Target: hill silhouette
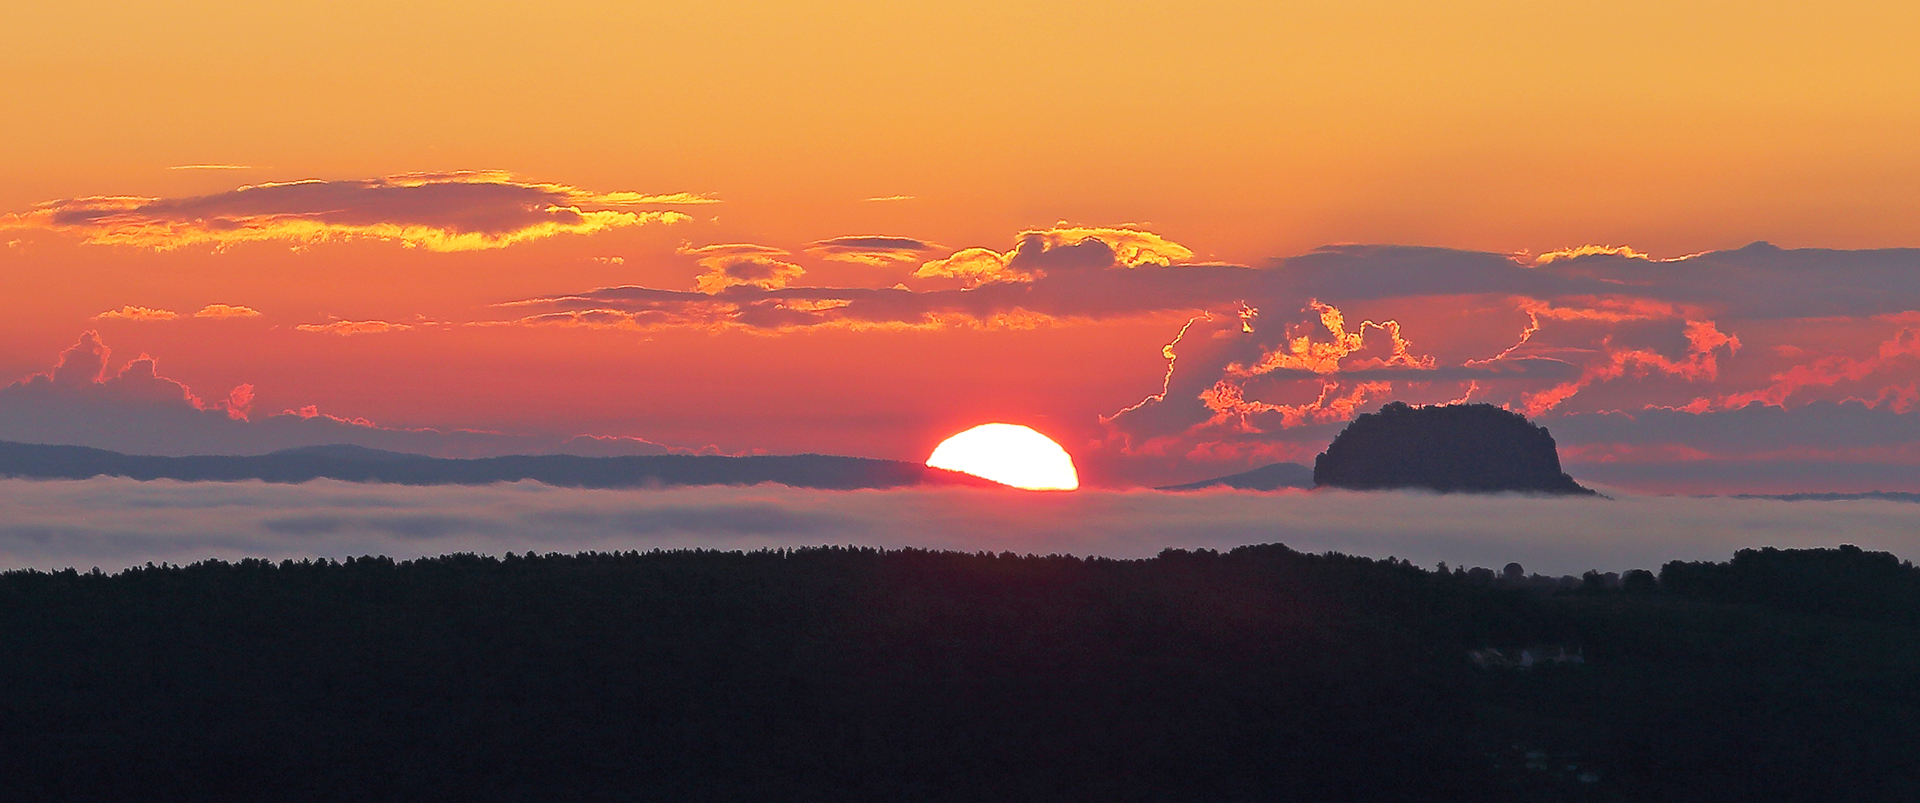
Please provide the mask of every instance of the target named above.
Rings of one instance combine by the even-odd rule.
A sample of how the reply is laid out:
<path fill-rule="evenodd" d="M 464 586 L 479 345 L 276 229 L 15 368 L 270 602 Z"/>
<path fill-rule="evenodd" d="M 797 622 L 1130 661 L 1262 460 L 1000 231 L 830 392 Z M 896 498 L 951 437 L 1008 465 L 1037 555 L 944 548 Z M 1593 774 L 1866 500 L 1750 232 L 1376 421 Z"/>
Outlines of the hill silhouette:
<path fill-rule="evenodd" d="M 1282 462 L 1269 465 L 1247 471 L 1189 483 L 1159 487 L 1155 490 L 1170 491 L 1186 491 L 1217 487 L 1224 487 L 1245 490 L 1272 491 L 1284 488 L 1313 488 L 1313 470 L 1303 464 Z"/>
<path fill-rule="evenodd" d="M 1524 416 L 1490 404 L 1413 407 L 1397 401 L 1353 420 L 1314 461 L 1314 485 L 1361 490 L 1421 488 L 1444 492 L 1518 492 L 1595 495 L 1561 470 L 1555 441 L 1547 430 L 1528 421 Z"/>
<path fill-rule="evenodd" d="M 142 480 L 302 482 L 321 479 L 413 485 L 472 485 L 531 480 L 562 487 L 615 488 L 656 486 L 784 484 L 792 487 L 843 490 L 892 488 L 919 485 L 1000 486 L 970 475 L 900 461 L 815 454 L 768 456 L 669 455 L 597 457 L 562 455 L 524 455 L 471 459 L 440 458 L 347 445 L 303 447 L 254 456 L 219 455 L 175 457 L 129 455 L 86 447 L 0 442 L 0 477 L 47 479 L 83 479 L 98 476 L 116 476 Z"/>

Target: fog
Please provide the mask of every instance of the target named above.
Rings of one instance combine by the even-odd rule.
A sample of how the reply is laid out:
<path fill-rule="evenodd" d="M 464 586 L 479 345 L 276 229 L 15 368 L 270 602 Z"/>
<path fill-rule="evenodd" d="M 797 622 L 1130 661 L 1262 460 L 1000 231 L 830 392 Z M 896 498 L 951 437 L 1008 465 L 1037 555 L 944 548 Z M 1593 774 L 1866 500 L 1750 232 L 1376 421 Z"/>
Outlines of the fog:
<path fill-rule="evenodd" d="M 1920 532 L 1920 505 L 1884 500 L 1802 501 L 1616 495 L 1614 500 L 1432 495 L 1419 493 L 1094 491 L 1039 493 L 982 489 L 815 491 L 772 486 L 626 490 L 561 489 L 529 482 L 483 486 L 414 487 L 319 481 L 302 484 L 144 482 L 115 478 L 78 481 L 0 480 L 0 568 L 100 568 L 111 571 L 148 562 L 181 564 L 207 558 L 335 558 L 373 554 L 404 558 L 459 552 L 563 552 L 698 547 L 729 550 L 828 544 L 1145 557 L 1168 547 L 1225 549 L 1244 544 L 1279 542 L 1300 549 L 1496 568 L 1517 560 L 1530 571 L 1552 574 L 1651 568 L 1673 559 L 1724 559 L 1739 548 L 1825 546 L 1850 543 L 1911 558 Z"/>

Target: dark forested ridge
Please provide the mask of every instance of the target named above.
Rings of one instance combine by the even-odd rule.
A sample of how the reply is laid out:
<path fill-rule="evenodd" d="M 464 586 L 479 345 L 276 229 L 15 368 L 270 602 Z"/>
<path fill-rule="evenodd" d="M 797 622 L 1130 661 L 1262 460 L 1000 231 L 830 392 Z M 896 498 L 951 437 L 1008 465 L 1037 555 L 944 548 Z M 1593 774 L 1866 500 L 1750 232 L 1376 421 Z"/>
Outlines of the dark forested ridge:
<path fill-rule="evenodd" d="M 189 800 L 1632 800 L 1912 800 L 1920 797 L 1920 683 L 1919 572 L 1887 556 L 1852 549 L 1743 552 L 1727 564 L 1672 563 L 1656 574 L 1548 579 L 1522 570 L 1423 570 L 1401 561 L 1303 554 L 1272 545 L 1124 560 L 830 548 L 750 553 L 686 552 L 202 564 L 101 573 L 8 572 L 0 577 L 0 780 L 10 799 Z"/>
<path fill-rule="evenodd" d="M 1517 492 L 1590 495 L 1595 492 L 1581 486 L 1562 471 L 1555 441 L 1547 430 L 1526 420 L 1524 416 L 1487 403 L 1415 407 L 1393 401 L 1374 413 L 1360 415 L 1347 425 L 1316 459 L 1312 475 L 1315 485 L 1362 490 L 1421 488 L 1444 492 Z"/>
<path fill-rule="evenodd" d="M 995 485 L 973 476 L 901 461 L 812 454 L 772 456 L 657 455 L 645 456 L 589 457 L 566 455 L 523 455 L 468 459 L 438 458 L 349 446 L 304 447 L 255 456 L 138 456 L 84 447 L 0 442 L 0 476 L 46 479 L 83 479 L 100 475 L 146 480 L 303 482 L 319 478 L 414 485 L 475 484 L 532 480 L 565 487 L 618 488 L 649 486 L 782 484 L 794 487 L 849 490 L 925 485 Z"/>

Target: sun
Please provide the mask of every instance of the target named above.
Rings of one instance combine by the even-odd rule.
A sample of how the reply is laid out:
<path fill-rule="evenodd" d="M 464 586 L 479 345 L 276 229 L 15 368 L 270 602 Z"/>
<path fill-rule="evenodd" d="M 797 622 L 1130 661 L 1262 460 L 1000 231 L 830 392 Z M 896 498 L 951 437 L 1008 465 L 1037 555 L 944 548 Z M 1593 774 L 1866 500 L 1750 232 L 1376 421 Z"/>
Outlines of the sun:
<path fill-rule="evenodd" d="M 1003 423 L 989 423 L 977 426 L 950 437 L 937 446 L 925 464 L 930 467 L 962 472 L 1014 487 L 1031 490 L 1075 490 L 1078 486 L 1077 472 L 1070 455 L 1056 442 L 1030 427 Z"/>

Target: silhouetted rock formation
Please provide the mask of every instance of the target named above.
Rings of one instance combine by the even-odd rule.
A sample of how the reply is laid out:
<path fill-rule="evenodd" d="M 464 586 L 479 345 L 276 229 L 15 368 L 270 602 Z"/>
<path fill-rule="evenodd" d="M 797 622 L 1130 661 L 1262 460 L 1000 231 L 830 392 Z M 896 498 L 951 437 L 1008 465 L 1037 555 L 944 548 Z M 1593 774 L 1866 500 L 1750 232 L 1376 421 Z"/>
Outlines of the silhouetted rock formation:
<path fill-rule="evenodd" d="M 119 476 L 142 480 L 302 482 L 317 479 L 420 485 L 470 485 L 529 480 L 558 486 L 590 488 L 778 483 L 793 487 L 850 490 L 925 485 L 1001 486 L 980 478 L 909 462 L 827 455 L 746 456 L 678 455 L 595 457 L 563 455 L 526 455 L 471 459 L 447 459 L 346 445 L 303 447 L 254 456 L 215 455 L 180 457 L 141 456 L 76 446 L 26 444 L 0 441 L 0 476 L 46 479 L 83 479 L 96 476 Z"/>
<path fill-rule="evenodd" d="M 1375 413 L 1362 415 L 1351 422 L 1315 460 L 1314 484 L 1349 489 L 1423 488 L 1443 492 L 1521 492 L 1594 495 L 1561 470 L 1555 441 L 1546 429 L 1533 424 L 1520 415 L 1489 404 L 1413 407 L 1394 401 Z"/>
<path fill-rule="evenodd" d="M 1186 491 L 1217 487 L 1225 487 L 1244 490 L 1271 491 L 1286 488 L 1313 488 L 1313 470 L 1305 465 L 1294 463 L 1276 463 L 1248 471 L 1189 483 L 1160 487 L 1155 490 L 1170 491 Z"/>

